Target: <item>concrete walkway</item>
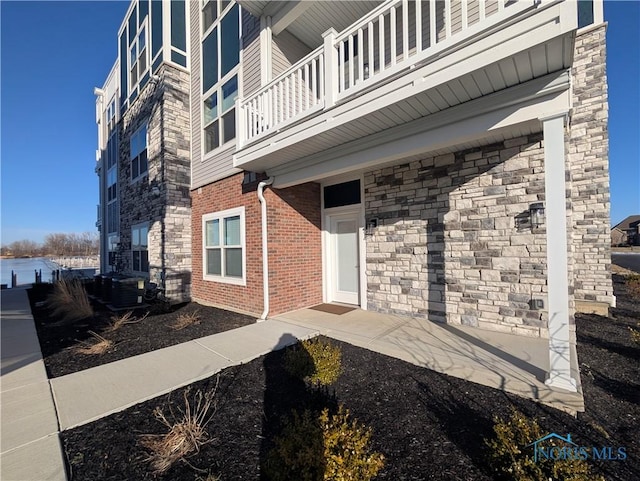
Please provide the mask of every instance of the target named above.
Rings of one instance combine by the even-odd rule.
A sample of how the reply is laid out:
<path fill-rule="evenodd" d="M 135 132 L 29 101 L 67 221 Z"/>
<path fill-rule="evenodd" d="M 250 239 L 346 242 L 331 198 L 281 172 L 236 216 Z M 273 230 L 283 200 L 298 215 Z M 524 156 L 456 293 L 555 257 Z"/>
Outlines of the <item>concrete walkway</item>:
<path fill-rule="evenodd" d="M 122 410 L 141 402 L 167 393 L 175 389 L 209 377 L 227 367 L 248 362 L 262 355 L 318 334 L 316 330 L 274 320 L 270 320 L 136 356 L 53 379 L 50 381 L 57 409 L 61 431 L 84 424 Z"/>
<path fill-rule="evenodd" d="M 1 309 L 1 367 L 0 386 L 1 390 L 0 407 L 1 428 L 0 447 L 0 478 L 4 481 L 64 481 L 66 477 L 62 452 L 58 434 L 58 423 L 54 404 L 41 353 L 25 288 L 15 288 L 1 291 L 0 295 Z"/>
<path fill-rule="evenodd" d="M 227 367 L 243 363 L 306 338 L 321 334 L 457 377 L 524 396 L 570 412 L 583 411 L 584 406 L 580 383 L 578 393 L 553 391 L 543 384 L 548 364 L 548 341 L 457 326 L 448 326 L 407 318 L 357 310 L 340 315 L 304 309 L 262 322 L 53 379 L 47 380 L 25 289 L 2 290 L 2 374 L 1 378 L 2 442 L 2 480 L 65 480 L 65 470 L 58 432 L 90 422 L 212 375 Z M 574 375 L 579 382 L 579 375 L 573 346 Z"/>

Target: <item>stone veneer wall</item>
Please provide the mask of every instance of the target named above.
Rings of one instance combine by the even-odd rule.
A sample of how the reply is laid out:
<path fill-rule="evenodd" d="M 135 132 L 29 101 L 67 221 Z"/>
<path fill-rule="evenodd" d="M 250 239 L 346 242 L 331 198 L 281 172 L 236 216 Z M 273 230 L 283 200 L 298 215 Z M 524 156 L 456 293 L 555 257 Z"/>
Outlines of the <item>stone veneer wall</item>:
<path fill-rule="evenodd" d="M 596 311 L 604 314 L 613 300 L 613 292 L 610 271 L 611 254 L 609 169 L 608 160 L 608 103 L 606 69 L 606 50 L 605 45 L 606 25 L 601 25 L 577 36 L 576 40 L 573 67 L 571 72 L 573 81 L 573 109 L 571 117 L 568 157 L 571 167 L 571 188 L 573 225 L 572 236 L 574 265 L 576 310 L 587 312 Z"/>
<path fill-rule="evenodd" d="M 530 203 L 544 200 L 544 142 L 541 133 L 477 149 L 434 157 L 373 171 L 365 175 L 365 216 L 380 218 L 379 227 L 366 240 L 368 288 L 368 305 L 370 309 L 533 336 L 547 336 L 546 232 L 543 228 L 518 227 L 516 219 L 526 217 Z M 613 301 L 610 267 L 610 222 L 605 41 L 606 25 L 601 25 L 577 35 L 572 76 L 573 108 L 567 132 L 567 210 L 569 298 L 570 322 L 575 311 L 596 311 L 604 314 Z M 545 308 L 537 311 L 531 301 L 543 299 Z"/>
<path fill-rule="evenodd" d="M 165 279 L 166 294 L 175 302 L 189 300 L 191 284 L 191 227 L 189 134 L 190 130 L 189 103 L 189 74 L 183 70 L 164 64 L 158 73 L 160 78 L 159 82 L 150 81 L 124 115 L 121 123 L 119 184 L 120 214 L 120 238 L 125 250 L 123 261 L 125 272 L 131 272 L 132 265 L 131 246 L 131 226 L 145 222 L 149 223 L 149 250 L 150 279 L 155 282 L 162 274 Z M 148 121 L 148 175 L 135 183 L 131 183 L 130 149 L 130 137 L 143 123 Z M 159 193 L 153 193 L 154 188 L 159 189 Z"/>
<path fill-rule="evenodd" d="M 546 231 L 516 225 L 516 218 L 527 212 L 530 204 L 544 199 L 544 153 L 541 133 L 478 149 L 439 156 L 374 171 L 365 175 L 365 208 L 367 217 L 379 217 L 379 227 L 366 240 L 369 309 L 526 335 L 539 336 L 546 334 L 547 311 L 532 309 L 530 303 L 534 298 L 546 300 Z"/>

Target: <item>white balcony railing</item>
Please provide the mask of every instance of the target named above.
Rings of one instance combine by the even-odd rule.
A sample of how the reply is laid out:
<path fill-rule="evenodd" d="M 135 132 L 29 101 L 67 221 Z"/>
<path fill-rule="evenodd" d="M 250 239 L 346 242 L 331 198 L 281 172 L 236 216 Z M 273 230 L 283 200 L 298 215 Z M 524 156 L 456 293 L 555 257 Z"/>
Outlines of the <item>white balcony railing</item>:
<path fill-rule="evenodd" d="M 309 115 L 316 111 L 328 108 L 363 89 L 383 80 L 418 62 L 440 54 L 446 49 L 470 40 L 495 25 L 522 11 L 538 5 L 541 0 L 510 0 L 430 1 L 388 0 L 339 34 L 332 30 L 326 32 L 323 44 L 250 97 L 238 100 L 239 149 L 248 143 Z"/>
<path fill-rule="evenodd" d="M 242 138 L 248 140 L 258 136 L 270 130 L 275 126 L 281 126 L 300 117 L 303 113 L 307 114 L 323 107 L 324 91 L 324 61 L 323 50 L 321 46 L 299 61 L 277 78 L 264 87 L 255 95 L 241 103 L 239 111 Z"/>

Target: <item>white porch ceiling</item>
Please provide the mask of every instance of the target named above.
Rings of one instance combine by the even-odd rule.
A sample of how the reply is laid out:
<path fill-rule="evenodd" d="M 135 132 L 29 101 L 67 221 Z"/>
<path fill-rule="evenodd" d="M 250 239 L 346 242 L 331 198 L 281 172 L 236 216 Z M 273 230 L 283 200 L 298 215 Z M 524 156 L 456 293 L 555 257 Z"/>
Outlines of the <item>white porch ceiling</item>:
<path fill-rule="evenodd" d="M 255 16 L 269 15 L 276 24 L 274 33 L 278 33 L 284 28 L 313 50 L 323 42 L 322 34 L 331 27 L 335 28 L 339 33 L 382 3 L 382 0 L 347 0 L 343 1 L 327 0 L 268 1 L 260 0 L 239 0 L 240 5 Z M 299 14 L 290 15 L 279 24 L 279 19 L 286 17 L 285 13 L 292 10 L 296 4 L 305 7 L 299 9 Z"/>

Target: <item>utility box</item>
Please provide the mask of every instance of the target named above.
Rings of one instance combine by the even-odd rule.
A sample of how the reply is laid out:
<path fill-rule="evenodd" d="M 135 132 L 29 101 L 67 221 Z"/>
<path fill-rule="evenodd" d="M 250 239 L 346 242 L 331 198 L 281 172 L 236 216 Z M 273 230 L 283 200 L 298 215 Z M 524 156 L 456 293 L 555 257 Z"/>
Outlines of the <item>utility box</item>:
<path fill-rule="evenodd" d="M 111 303 L 115 308 L 130 307 L 135 307 L 142 304 L 144 289 L 144 279 L 140 278 L 112 278 L 111 295 Z"/>

